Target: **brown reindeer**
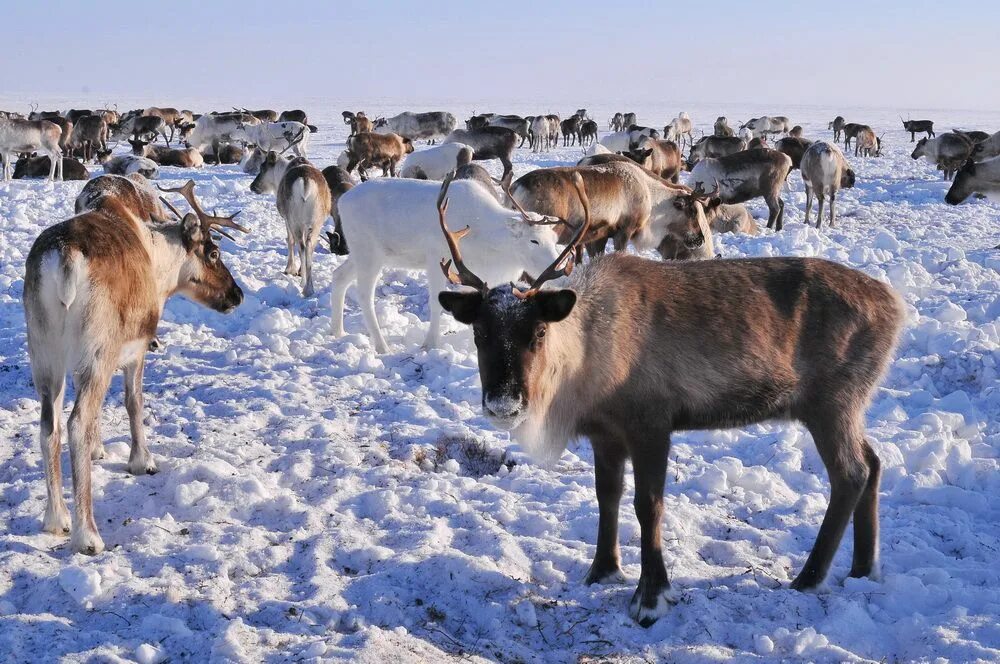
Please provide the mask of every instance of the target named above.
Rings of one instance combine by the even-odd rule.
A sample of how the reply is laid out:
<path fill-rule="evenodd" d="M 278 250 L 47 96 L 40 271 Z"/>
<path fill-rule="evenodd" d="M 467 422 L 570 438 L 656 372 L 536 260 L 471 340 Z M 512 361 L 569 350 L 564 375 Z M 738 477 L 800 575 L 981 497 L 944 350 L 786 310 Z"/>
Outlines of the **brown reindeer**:
<path fill-rule="evenodd" d="M 634 506 L 640 526 L 641 574 L 630 607 L 630 616 L 645 627 L 665 615 L 674 600 L 662 554 L 663 494 L 672 432 L 738 426 L 775 418 L 801 421 L 811 433 L 830 477 L 831 499 L 814 547 L 791 588 L 809 590 L 823 582 L 849 521 L 854 518 L 853 577 L 877 576 L 879 458 L 865 437 L 864 413 L 891 357 L 904 316 L 902 301 L 889 287 L 857 271 L 819 258 L 777 258 L 661 263 L 623 254 L 600 256 L 576 272 L 566 288 L 544 289 L 544 282 L 571 273 L 573 243 L 582 240 L 591 221 L 589 213 L 563 254 L 529 287 L 504 283 L 490 288 L 463 263 L 459 245 L 461 234 L 447 231 L 445 200 L 438 210 L 453 260 L 441 264 L 452 282 L 472 289 L 440 292 L 438 301 L 460 322 L 474 327 L 484 414 L 540 456 L 558 457 L 572 438 L 588 437 L 593 448 L 599 517 L 596 552 L 585 584 L 624 582 L 618 539 L 618 518 L 626 461 L 631 458 L 635 482 Z M 575 178 L 581 205 L 590 211 L 582 180 Z"/>
<path fill-rule="evenodd" d="M 43 230 L 28 253 L 24 283 L 24 303 L 29 355 L 34 385 L 41 401 L 41 444 L 48 498 L 42 529 L 60 535 L 70 532 L 70 519 L 62 493 L 60 464 L 62 404 L 67 373 L 72 373 L 76 396 L 68 427 L 75 510 L 72 526 L 71 550 L 94 555 L 105 549 L 93 513 L 91 485 L 91 460 L 103 457 L 99 413 L 113 374 L 120 367 L 124 370 L 125 401 L 130 423 L 132 447 L 127 469 L 133 474 L 156 473 L 157 467 L 144 439 L 142 377 L 145 353 L 153 337 L 166 300 L 176 292 L 223 313 L 234 310 L 242 301 L 243 293 L 222 261 L 211 231 L 226 228 L 245 230 L 230 218 L 206 215 L 195 198 L 193 180 L 176 191 L 184 195 L 195 211 L 174 224 L 149 224 L 142 209 L 113 193 L 94 199 L 83 213 Z"/>

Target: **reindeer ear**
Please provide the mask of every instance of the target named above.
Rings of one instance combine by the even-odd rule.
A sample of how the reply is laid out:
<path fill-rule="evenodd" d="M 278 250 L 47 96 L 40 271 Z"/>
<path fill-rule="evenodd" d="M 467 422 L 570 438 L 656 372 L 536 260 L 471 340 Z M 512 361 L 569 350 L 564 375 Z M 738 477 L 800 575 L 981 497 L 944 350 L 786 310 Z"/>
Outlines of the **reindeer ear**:
<path fill-rule="evenodd" d="M 468 291 L 441 291 L 438 296 L 439 302 L 444 309 L 453 315 L 456 320 L 464 324 L 471 324 L 479 317 L 479 313 L 482 303 L 482 293 L 476 291 L 472 292 Z"/>
<path fill-rule="evenodd" d="M 568 289 L 558 290 L 539 290 L 531 298 L 542 320 L 546 322 L 557 322 L 566 318 L 572 310 L 575 305 L 577 298 L 575 291 Z"/>
<path fill-rule="evenodd" d="M 189 213 L 184 216 L 181 223 L 183 244 L 185 248 L 189 253 L 202 244 L 204 240 L 200 221 L 195 214 Z"/>

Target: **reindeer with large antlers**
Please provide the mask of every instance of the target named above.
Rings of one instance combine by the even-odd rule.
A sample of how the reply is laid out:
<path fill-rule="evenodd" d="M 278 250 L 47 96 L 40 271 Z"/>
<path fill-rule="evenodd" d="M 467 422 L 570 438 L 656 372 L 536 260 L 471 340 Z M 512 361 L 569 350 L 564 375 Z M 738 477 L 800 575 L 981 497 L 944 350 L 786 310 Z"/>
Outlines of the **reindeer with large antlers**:
<path fill-rule="evenodd" d="M 905 314 L 902 302 L 889 287 L 857 271 L 820 259 L 779 258 L 663 263 L 619 253 L 597 257 L 574 273 L 566 288 L 542 288 L 545 281 L 569 274 L 572 265 L 560 266 L 591 223 L 588 199 L 579 173 L 573 177 L 587 221 L 578 229 L 566 251 L 525 291 L 505 282 L 491 288 L 465 262 L 458 243 L 475 238 L 475 230 L 450 233 L 444 219 L 448 205 L 441 205 L 441 224 L 458 271 L 448 278 L 473 290 L 440 292 L 438 300 L 458 321 L 472 326 L 478 356 L 483 412 L 538 456 L 559 457 L 570 439 L 587 436 L 593 446 L 599 514 L 596 553 L 584 583 L 624 583 L 618 539 L 618 520 L 626 460 L 631 458 L 635 481 L 635 510 L 640 526 L 640 576 L 629 614 L 644 627 L 653 624 L 675 602 L 662 553 L 663 493 L 672 432 L 736 426 L 772 419 L 795 419 L 807 425 L 830 477 L 831 499 L 813 549 L 791 588 L 809 590 L 823 582 L 850 519 L 854 519 L 854 551 L 850 577 L 878 576 L 878 494 L 880 462 L 864 431 L 865 409 L 889 361 Z"/>
<path fill-rule="evenodd" d="M 436 213 L 439 194 L 448 193 L 451 208 L 470 224 L 473 233 L 466 245 L 466 253 L 485 268 L 489 279 L 507 281 L 519 279 L 523 273 L 538 274 L 558 255 L 557 236 L 551 224 L 557 220 L 533 213 L 512 211 L 500 204 L 495 197 L 477 182 L 470 180 L 454 180 L 450 174 L 443 182 L 386 178 L 370 180 L 344 193 L 337 202 L 344 239 L 351 249 L 346 261 L 334 272 L 332 290 L 332 332 L 336 337 L 344 334 L 343 318 L 345 295 L 350 284 L 357 281 L 358 299 L 367 329 L 378 353 L 388 352 L 388 344 L 381 332 L 374 309 L 374 291 L 381 270 L 385 267 L 427 271 L 430 292 L 444 286 L 438 265 L 442 250 Z M 424 346 L 429 349 L 438 345 L 441 311 L 436 299 L 430 298 L 430 323 Z"/>
<path fill-rule="evenodd" d="M 146 443 L 143 425 L 142 381 L 144 358 L 167 299 L 176 292 L 225 314 L 240 305 L 244 295 L 223 262 L 212 231 L 226 235 L 224 228 L 248 232 L 230 217 L 206 215 L 195 197 L 193 180 L 180 188 L 163 190 L 182 194 L 194 210 L 175 223 L 150 223 L 151 208 L 136 196 L 119 196 L 112 185 L 88 200 L 84 212 L 44 230 L 34 242 L 27 259 L 23 295 L 33 381 L 41 402 L 41 445 L 48 495 L 42 529 L 60 535 L 70 532 L 71 523 L 62 492 L 60 457 L 62 428 L 61 416 L 66 374 L 71 372 L 77 397 L 67 424 L 74 496 L 71 547 L 75 551 L 94 555 L 105 549 L 93 513 L 91 486 L 91 460 L 104 457 L 98 417 L 114 371 L 121 366 L 124 373 L 125 403 L 130 423 L 132 446 L 127 468 L 133 474 L 154 473 L 158 470 Z"/>

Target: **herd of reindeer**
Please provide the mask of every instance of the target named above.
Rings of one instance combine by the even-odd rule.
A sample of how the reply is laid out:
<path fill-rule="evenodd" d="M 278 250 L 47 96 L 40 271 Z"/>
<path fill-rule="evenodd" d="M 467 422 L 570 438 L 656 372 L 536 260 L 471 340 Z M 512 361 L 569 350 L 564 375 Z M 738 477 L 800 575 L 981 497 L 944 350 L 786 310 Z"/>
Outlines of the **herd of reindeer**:
<path fill-rule="evenodd" d="M 877 576 L 879 459 L 864 434 L 865 410 L 890 360 L 905 312 L 893 289 L 858 271 L 821 259 L 793 257 L 698 261 L 714 257 L 713 232 L 760 232 L 742 203 L 763 197 L 769 211 L 767 227 L 782 230 L 786 181 L 797 168 L 807 189 L 806 224 L 814 197 L 818 199 L 817 228 L 829 197 L 829 223 L 834 225 L 836 192 L 856 182 L 844 152 L 854 143 L 854 157 L 879 157 L 883 142 L 871 127 L 837 118 L 829 125 L 834 141 L 808 140 L 784 117 L 758 117 L 733 128 L 720 116 L 711 134 L 694 139 L 691 118 L 682 112 L 661 130 L 638 124 L 634 113 L 615 113 L 603 138 L 584 108 L 569 117 L 474 114 L 461 130 L 450 112 L 408 113 L 371 120 L 362 112 L 343 112 L 351 133 L 337 163 L 320 170 L 306 156 L 313 127 L 303 111 L 237 110 L 199 115 L 167 107 L 121 112 L 114 110 L 0 113 L 0 142 L 5 178 L 16 177 L 88 177 L 86 163 L 102 163 L 106 174 L 88 180 L 75 201 L 75 216 L 42 230 L 27 256 L 23 295 L 32 378 L 41 402 L 41 442 L 48 497 L 42 529 L 70 537 L 72 551 L 94 555 L 104 550 L 91 499 L 91 460 L 104 456 L 98 417 L 113 374 L 121 367 L 132 442 L 127 469 L 137 475 L 158 471 L 144 434 L 142 380 L 145 354 L 157 345 L 156 328 L 166 301 L 175 292 L 224 314 L 240 306 L 244 294 L 223 260 L 218 237 L 249 232 L 233 215 L 207 214 L 196 196 L 194 180 L 173 189 L 152 186 L 160 167 L 239 163 L 257 194 L 273 193 L 287 230 L 287 274 L 300 275 L 303 295 L 314 294 L 313 255 L 325 225 L 331 252 L 345 257 L 332 276 L 332 333 L 342 337 L 346 290 L 354 283 L 362 316 L 376 352 L 389 352 L 374 310 L 376 282 L 383 268 L 424 270 L 432 296 L 425 348 L 438 346 L 443 312 L 472 329 L 479 365 L 484 415 L 542 456 L 557 456 L 572 438 L 586 435 L 593 445 L 599 513 L 595 555 L 585 583 L 623 583 L 618 537 L 618 515 L 627 458 L 633 461 L 636 512 L 641 530 L 641 572 L 629 614 L 646 627 L 675 603 L 662 555 L 663 493 L 671 433 L 680 430 L 738 426 L 770 419 L 797 419 L 810 430 L 829 474 L 832 495 L 814 546 L 792 588 L 811 589 L 823 582 L 850 519 L 855 537 L 851 576 Z M 950 204 L 1000 187 L 1000 134 L 958 131 L 936 136 L 931 121 L 903 121 L 916 150 L 954 180 L 946 197 Z M 511 156 L 519 146 L 542 152 L 561 142 L 585 151 L 575 165 L 535 169 L 514 180 Z M 72 520 L 63 497 L 60 462 L 65 375 L 72 375 L 77 396 L 67 423 L 75 506 Z M 476 162 L 494 159 L 504 166 L 499 180 Z M 623 252 L 629 244 L 667 260 L 652 260 Z M 112 140 L 129 142 L 132 153 L 113 156 Z M 167 194 L 180 194 L 191 211 L 181 213 Z M 372 167 L 389 177 L 368 179 Z M 415 152 L 418 139 L 433 144 Z"/>

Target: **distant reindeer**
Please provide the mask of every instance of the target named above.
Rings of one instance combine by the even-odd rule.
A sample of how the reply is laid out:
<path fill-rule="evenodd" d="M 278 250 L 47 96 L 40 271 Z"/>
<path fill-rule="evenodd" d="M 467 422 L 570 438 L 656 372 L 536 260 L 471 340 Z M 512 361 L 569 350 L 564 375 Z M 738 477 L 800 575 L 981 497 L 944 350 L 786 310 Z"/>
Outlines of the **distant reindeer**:
<path fill-rule="evenodd" d="M 51 164 L 49 179 L 53 180 L 58 172 L 58 179 L 63 180 L 62 150 L 60 143 L 62 131 L 59 126 L 48 120 L 27 120 L 0 118 L 0 162 L 2 162 L 3 179 L 9 182 L 12 178 L 13 162 L 16 154 L 38 152 L 50 158 Z"/>
<path fill-rule="evenodd" d="M 915 133 L 926 133 L 928 138 L 934 138 L 936 135 L 933 128 L 933 121 L 927 120 L 903 120 L 900 115 L 900 119 L 903 125 L 904 131 L 911 132 L 911 142 L 915 142 Z"/>
<path fill-rule="evenodd" d="M 834 142 L 840 142 L 842 132 L 846 122 L 843 116 L 838 116 L 828 124 L 828 128 L 834 132 Z"/>

